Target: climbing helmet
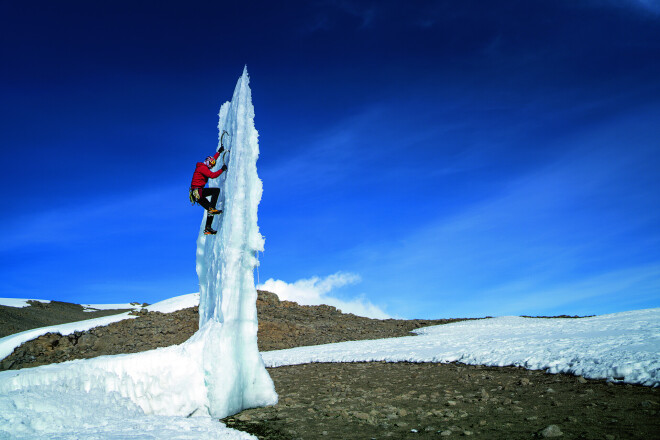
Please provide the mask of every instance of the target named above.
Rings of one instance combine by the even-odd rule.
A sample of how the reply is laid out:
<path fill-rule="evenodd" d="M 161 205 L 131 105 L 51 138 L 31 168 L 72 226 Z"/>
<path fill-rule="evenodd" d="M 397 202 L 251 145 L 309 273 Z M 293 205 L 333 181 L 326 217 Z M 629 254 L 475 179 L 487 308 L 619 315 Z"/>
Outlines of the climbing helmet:
<path fill-rule="evenodd" d="M 213 156 L 209 156 L 205 159 L 204 163 L 210 168 L 214 167 L 216 165 L 216 161 L 214 157 Z"/>

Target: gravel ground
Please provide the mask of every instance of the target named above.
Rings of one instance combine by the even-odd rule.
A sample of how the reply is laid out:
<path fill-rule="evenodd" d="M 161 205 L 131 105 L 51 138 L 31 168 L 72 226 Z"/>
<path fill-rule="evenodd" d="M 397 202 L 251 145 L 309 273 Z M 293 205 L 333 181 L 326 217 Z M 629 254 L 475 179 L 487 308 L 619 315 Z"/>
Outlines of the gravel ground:
<path fill-rule="evenodd" d="M 525 439 L 558 437 L 570 439 L 660 439 L 660 397 L 656 389 L 648 387 L 614 384 L 566 375 L 554 375 L 512 367 L 490 367 L 455 364 L 378 363 L 319 363 L 268 369 L 281 399 L 276 406 L 247 410 L 223 420 L 228 426 L 252 433 L 262 439 L 273 440 L 292 439 L 419 439 L 467 437 L 478 439 Z"/>

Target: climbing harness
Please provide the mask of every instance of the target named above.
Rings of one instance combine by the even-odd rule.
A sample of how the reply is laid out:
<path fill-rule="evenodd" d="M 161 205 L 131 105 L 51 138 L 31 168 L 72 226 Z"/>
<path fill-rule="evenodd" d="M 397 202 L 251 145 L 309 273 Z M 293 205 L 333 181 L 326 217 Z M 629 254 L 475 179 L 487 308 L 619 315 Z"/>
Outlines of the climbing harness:
<path fill-rule="evenodd" d="M 229 149 L 225 149 L 224 142 L 225 135 L 227 135 L 230 141 L 232 136 L 224 129 L 220 138 L 221 147 L 224 151 L 220 154 L 219 159 L 222 160 L 223 165 L 228 165 L 229 161 L 230 153 Z M 189 188 L 189 198 L 192 206 L 196 204 L 200 198 L 200 188 Z M 215 167 L 215 161 L 212 156 L 208 156 L 206 160 L 207 161 L 213 160 L 213 164 L 208 164 L 209 168 Z"/>
<path fill-rule="evenodd" d="M 189 197 L 192 205 L 193 205 L 198 202 L 199 197 L 200 199 L 199 188 L 190 188 L 189 191 Z"/>

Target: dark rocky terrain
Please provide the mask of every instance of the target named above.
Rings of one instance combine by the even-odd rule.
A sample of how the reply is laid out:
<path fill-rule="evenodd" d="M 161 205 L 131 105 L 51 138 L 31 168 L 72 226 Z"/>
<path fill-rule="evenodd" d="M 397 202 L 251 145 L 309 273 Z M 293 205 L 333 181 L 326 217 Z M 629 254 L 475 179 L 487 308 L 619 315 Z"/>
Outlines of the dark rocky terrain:
<path fill-rule="evenodd" d="M 269 440 L 300 439 L 429 439 L 462 438 L 516 440 L 542 438 L 585 439 L 660 439 L 660 398 L 655 388 L 615 384 L 564 375 L 554 375 L 512 367 L 491 367 L 456 364 L 369 363 L 321 363 L 268 369 L 279 394 L 279 403 L 272 407 L 251 409 L 223 420 L 227 425 Z"/>
<path fill-rule="evenodd" d="M 614 384 L 565 375 L 554 375 L 511 367 L 491 367 L 454 364 L 373 363 L 312 364 L 268 369 L 280 397 L 279 403 L 272 407 L 247 410 L 223 420 L 228 425 L 268 440 L 293 439 L 419 439 L 464 437 L 484 439 L 530 439 L 539 438 L 594 439 L 660 439 L 660 398 L 655 388 Z M 197 330 L 197 308 L 191 308 L 169 314 L 137 312 L 137 318 L 66 336 L 49 334 L 24 344 L 0 363 L 0 369 L 13 369 L 109 354 L 136 352 L 183 342 Z M 280 300 L 273 294 L 260 292 L 257 306 L 259 317 L 259 346 L 261 351 L 350 340 L 408 336 L 413 329 L 458 320 L 376 320 L 344 314 L 330 306 L 304 306 Z M 9 331 L 4 319 L 0 324 L 0 331 Z M 58 308 L 41 310 L 57 315 Z"/>

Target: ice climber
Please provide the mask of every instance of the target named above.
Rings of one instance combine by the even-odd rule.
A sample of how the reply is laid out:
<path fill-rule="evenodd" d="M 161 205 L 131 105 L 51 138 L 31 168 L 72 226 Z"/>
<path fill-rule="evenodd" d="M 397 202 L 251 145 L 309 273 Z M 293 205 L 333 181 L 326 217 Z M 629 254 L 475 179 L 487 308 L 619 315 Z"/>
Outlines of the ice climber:
<path fill-rule="evenodd" d="M 219 196 L 220 188 L 206 188 L 205 186 L 209 178 L 218 178 L 227 168 L 227 164 L 223 165 L 219 171 L 212 171 L 220 154 L 224 151 L 224 147 L 221 147 L 214 156 L 209 156 L 202 162 L 196 163 L 196 168 L 193 174 L 190 190 L 190 199 L 193 204 L 196 202 L 204 208 L 207 212 L 206 226 L 203 234 L 210 235 L 216 234 L 217 231 L 212 229 L 213 216 L 222 212 L 215 207 Z M 209 202 L 207 196 L 211 198 Z"/>

